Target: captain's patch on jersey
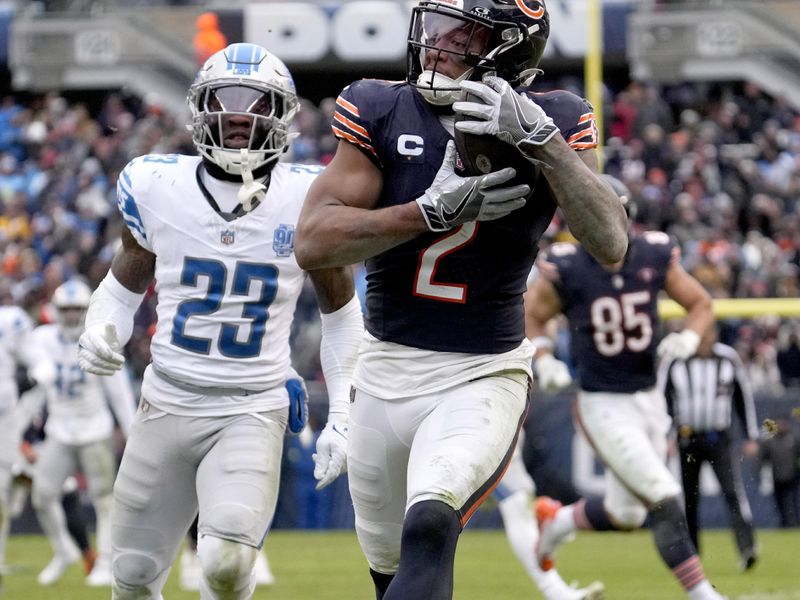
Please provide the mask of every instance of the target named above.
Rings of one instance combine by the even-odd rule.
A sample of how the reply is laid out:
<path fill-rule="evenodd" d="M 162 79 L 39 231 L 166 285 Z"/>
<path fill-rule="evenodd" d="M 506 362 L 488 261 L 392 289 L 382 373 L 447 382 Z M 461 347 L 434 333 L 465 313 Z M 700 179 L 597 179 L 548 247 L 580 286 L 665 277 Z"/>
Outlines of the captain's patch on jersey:
<path fill-rule="evenodd" d="M 235 239 L 235 232 L 231 229 L 221 230 L 220 236 L 220 240 L 222 244 L 226 245 L 230 245 L 234 243 Z"/>
<path fill-rule="evenodd" d="M 273 249 L 276 255 L 280 257 L 286 257 L 292 254 L 294 246 L 295 230 L 295 226 L 290 224 L 281 224 L 274 230 L 273 239 Z"/>

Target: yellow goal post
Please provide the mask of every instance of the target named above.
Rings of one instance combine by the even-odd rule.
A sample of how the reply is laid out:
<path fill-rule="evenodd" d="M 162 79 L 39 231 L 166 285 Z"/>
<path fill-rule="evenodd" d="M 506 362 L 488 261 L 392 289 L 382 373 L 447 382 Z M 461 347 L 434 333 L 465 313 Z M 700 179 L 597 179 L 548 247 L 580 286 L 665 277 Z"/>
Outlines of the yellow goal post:
<path fill-rule="evenodd" d="M 800 317 L 800 298 L 741 298 L 733 299 L 727 298 L 725 299 L 714 299 L 713 304 L 714 313 L 717 319 L 740 318 L 751 318 L 768 316 L 787 317 Z M 676 301 L 669 299 L 660 299 L 658 305 L 659 316 L 664 320 L 685 317 L 685 311 Z"/>

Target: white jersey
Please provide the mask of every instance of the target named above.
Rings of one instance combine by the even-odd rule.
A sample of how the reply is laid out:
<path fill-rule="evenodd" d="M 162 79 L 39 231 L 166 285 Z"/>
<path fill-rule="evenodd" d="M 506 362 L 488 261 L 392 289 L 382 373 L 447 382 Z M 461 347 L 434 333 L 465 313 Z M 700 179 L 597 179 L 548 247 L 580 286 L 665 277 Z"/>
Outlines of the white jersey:
<path fill-rule="evenodd" d="M 283 386 L 290 366 L 289 335 L 297 301 L 306 275 L 294 258 L 295 226 L 308 188 L 321 167 L 280 163 L 273 168 L 265 199 L 250 212 L 228 220 L 214 209 L 206 195 L 206 191 L 223 211 L 231 212 L 238 203 L 236 194 L 242 185 L 213 179 L 201 166 L 200 158 L 178 155 L 147 155 L 131 161 L 120 176 L 117 198 L 127 226 L 140 245 L 156 255 L 157 327 L 151 345 L 152 363 L 145 372 L 142 394 L 152 404 L 172 414 L 220 415 L 280 408 L 289 402 Z M 205 191 L 197 182 L 201 176 Z M 216 390 L 204 394 L 203 389 Z"/>
<path fill-rule="evenodd" d="M 48 413 L 45 429 L 46 436 L 65 444 L 82 445 L 110 437 L 113 431 L 114 421 L 108 402 L 112 403 L 114 410 L 123 432 L 127 434 L 134 415 L 135 401 L 131 385 L 126 371 L 122 370 L 109 377 L 102 377 L 85 372 L 79 367 L 77 342 L 64 337 L 57 325 L 43 325 L 36 328 L 30 337 L 39 361 L 49 360 L 54 366 L 55 382 L 45 390 Z"/>
<path fill-rule="evenodd" d="M 12 409 L 16 403 L 18 395 L 18 388 L 16 382 L 16 374 L 17 366 L 21 362 L 26 366 L 32 366 L 24 356 L 29 343 L 28 337 L 33 329 L 33 323 L 26 313 L 20 308 L 16 306 L 0 306 L 0 413 Z"/>

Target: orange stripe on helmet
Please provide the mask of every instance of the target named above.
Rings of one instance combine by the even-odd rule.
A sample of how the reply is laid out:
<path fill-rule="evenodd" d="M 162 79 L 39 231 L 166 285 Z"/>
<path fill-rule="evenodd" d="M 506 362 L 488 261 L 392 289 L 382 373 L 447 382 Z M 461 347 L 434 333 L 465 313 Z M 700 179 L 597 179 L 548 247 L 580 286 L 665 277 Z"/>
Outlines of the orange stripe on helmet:
<path fill-rule="evenodd" d="M 517 7 L 527 16 L 534 19 L 539 19 L 543 17 L 545 13 L 544 5 L 539 2 L 535 3 L 538 5 L 538 9 L 535 10 L 526 5 L 525 0 L 515 0 Z"/>

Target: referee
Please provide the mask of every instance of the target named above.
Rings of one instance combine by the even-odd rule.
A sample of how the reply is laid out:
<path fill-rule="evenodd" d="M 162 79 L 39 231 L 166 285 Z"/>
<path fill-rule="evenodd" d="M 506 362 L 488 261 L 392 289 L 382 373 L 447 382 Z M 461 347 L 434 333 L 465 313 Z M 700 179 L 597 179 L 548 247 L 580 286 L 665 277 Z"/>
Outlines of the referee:
<path fill-rule="evenodd" d="M 743 363 L 734 348 L 717 342 L 717 334 L 714 328 L 702 339 L 696 355 L 686 360 L 666 360 L 659 366 L 658 383 L 663 392 L 678 435 L 678 439 L 687 523 L 692 539 L 699 552 L 698 529 L 699 476 L 703 462 L 708 462 L 714 470 L 729 508 L 740 558 L 740 567 L 743 571 L 751 568 L 757 560 L 751 510 L 743 487 L 739 460 L 733 456 L 733 441 L 731 437 L 732 413 L 734 409 L 747 439 L 743 447 L 746 455 L 755 455 L 758 450 L 758 431 L 752 392 Z"/>

